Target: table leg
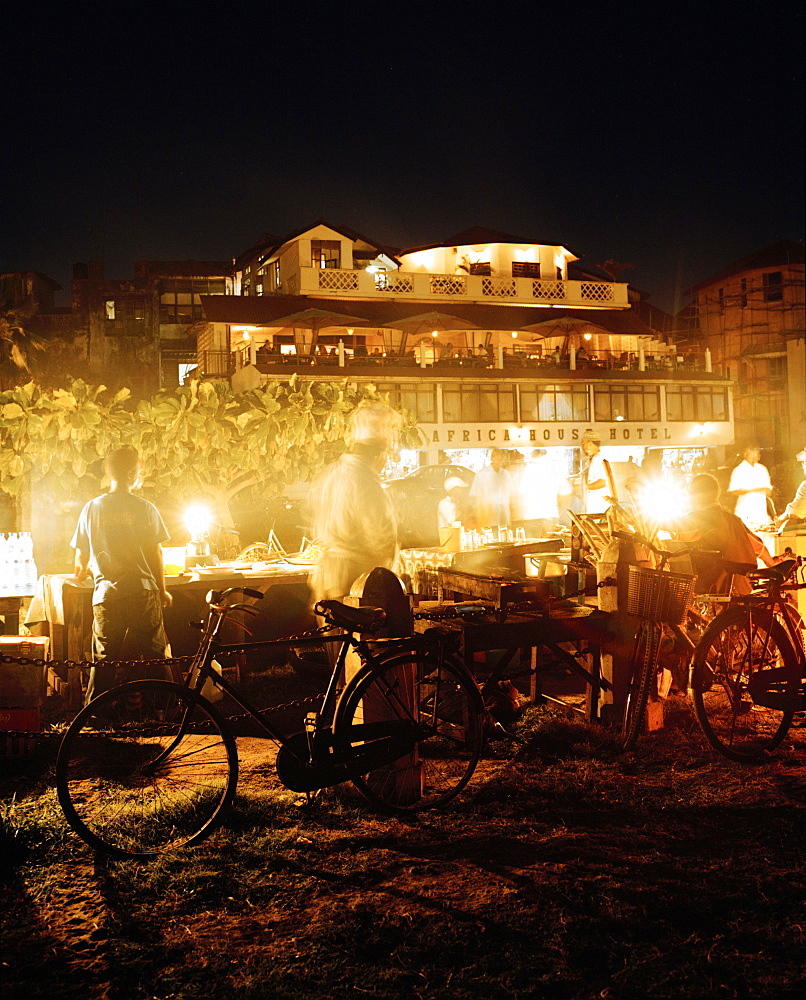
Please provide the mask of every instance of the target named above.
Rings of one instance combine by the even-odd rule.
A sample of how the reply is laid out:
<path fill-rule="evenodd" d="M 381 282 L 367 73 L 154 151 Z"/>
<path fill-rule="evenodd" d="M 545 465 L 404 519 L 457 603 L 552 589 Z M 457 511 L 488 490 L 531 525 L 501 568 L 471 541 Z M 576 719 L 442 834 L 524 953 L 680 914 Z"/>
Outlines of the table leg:
<path fill-rule="evenodd" d="M 599 704 L 601 688 L 601 656 L 598 648 L 594 647 L 589 649 L 589 653 L 591 660 L 591 678 L 586 689 L 586 720 L 590 723 L 600 722 Z"/>
<path fill-rule="evenodd" d="M 542 655 L 541 651 L 542 647 L 536 645 L 531 647 L 530 666 L 530 699 L 532 706 L 543 702 L 542 693 L 542 682 L 540 673 L 542 665 Z"/>

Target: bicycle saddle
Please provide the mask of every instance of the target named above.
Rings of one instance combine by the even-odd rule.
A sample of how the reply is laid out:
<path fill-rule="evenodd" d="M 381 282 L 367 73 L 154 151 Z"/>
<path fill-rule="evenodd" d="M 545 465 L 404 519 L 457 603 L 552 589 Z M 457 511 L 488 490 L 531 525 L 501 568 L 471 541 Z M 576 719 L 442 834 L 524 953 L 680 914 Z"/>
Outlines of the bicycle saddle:
<path fill-rule="evenodd" d="M 315 605 L 314 610 L 316 614 L 324 618 L 327 623 L 352 631 L 371 633 L 377 631 L 386 619 L 386 613 L 382 608 L 362 607 L 352 607 L 335 600 L 322 600 Z"/>
<path fill-rule="evenodd" d="M 769 582 L 783 583 L 789 578 L 797 564 L 797 559 L 787 559 L 771 567 L 766 567 L 762 569 L 753 570 L 746 575 L 754 586 L 759 586 Z"/>

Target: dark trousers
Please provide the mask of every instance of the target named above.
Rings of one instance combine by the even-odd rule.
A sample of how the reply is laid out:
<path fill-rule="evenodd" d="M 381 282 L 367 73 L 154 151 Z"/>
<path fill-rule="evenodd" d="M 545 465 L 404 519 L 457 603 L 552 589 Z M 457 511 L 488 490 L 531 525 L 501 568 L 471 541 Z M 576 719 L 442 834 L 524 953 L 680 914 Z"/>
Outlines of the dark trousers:
<path fill-rule="evenodd" d="M 126 638 L 130 639 L 144 659 L 165 659 L 168 645 L 164 628 L 160 593 L 156 591 L 142 591 L 136 595 L 102 602 L 93 606 L 92 650 L 95 664 L 91 669 L 85 704 L 118 683 L 145 677 L 167 678 L 168 674 L 166 667 L 137 668 L 135 662 L 117 668 L 106 662 L 119 660 Z"/>

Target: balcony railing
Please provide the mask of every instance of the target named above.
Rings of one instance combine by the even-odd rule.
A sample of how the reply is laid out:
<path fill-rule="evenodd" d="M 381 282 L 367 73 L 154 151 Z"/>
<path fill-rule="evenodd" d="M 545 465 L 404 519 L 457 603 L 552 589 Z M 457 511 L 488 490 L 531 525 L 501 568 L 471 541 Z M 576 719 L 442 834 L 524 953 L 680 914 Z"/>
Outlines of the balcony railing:
<path fill-rule="evenodd" d="M 625 308 L 629 306 L 626 283 L 570 280 L 553 280 L 530 277 L 511 277 L 503 275 L 439 274 L 394 271 L 373 273 L 363 270 L 326 269 L 303 267 L 285 281 L 282 290 L 287 294 L 320 295 L 388 299 L 400 298 L 411 301 L 454 301 L 535 305 L 563 305 L 570 308 Z"/>
<path fill-rule="evenodd" d="M 483 372 L 492 375 L 503 367 L 513 374 L 512 369 L 519 369 L 522 375 L 532 373 L 540 377 L 556 377 L 556 373 L 574 371 L 581 377 L 606 376 L 614 372 L 630 373 L 629 378 L 653 377 L 661 375 L 689 378 L 694 373 L 724 380 L 710 371 L 704 359 L 694 358 L 683 362 L 674 354 L 640 357 L 631 353 L 625 357 L 605 352 L 599 359 L 572 359 L 568 356 L 539 356 L 527 350 L 510 349 L 502 351 L 500 358 L 497 353 L 477 355 L 460 351 L 451 356 L 430 357 L 422 369 L 417 353 L 411 350 L 403 354 L 361 355 L 345 351 L 343 368 L 339 363 L 338 354 L 290 355 L 264 351 L 257 351 L 255 363 L 260 372 L 277 374 L 280 369 L 305 368 L 310 375 L 312 369 L 328 370 L 334 377 L 345 368 L 385 370 L 386 377 L 392 377 L 392 369 L 415 367 L 428 372 L 462 376 Z"/>

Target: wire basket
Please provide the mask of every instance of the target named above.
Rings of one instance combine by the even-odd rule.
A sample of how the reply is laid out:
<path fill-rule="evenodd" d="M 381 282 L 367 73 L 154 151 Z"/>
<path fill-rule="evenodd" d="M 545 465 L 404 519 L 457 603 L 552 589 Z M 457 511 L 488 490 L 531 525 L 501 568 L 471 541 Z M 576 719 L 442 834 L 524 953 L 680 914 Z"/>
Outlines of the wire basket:
<path fill-rule="evenodd" d="M 628 569 L 627 612 L 640 617 L 669 624 L 678 624 L 682 622 L 692 597 L 695 576 L 680 574 L 630 565 Z"/>

